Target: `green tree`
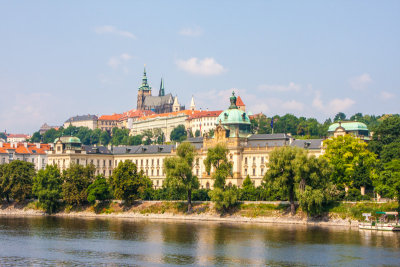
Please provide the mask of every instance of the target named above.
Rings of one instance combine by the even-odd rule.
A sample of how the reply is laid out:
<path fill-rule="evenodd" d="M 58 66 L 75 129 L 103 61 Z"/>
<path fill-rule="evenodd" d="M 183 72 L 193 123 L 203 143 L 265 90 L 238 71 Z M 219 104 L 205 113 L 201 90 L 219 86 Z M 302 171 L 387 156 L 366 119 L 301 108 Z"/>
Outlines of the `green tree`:
<path fill-rule="evenodd" d="M 342 112 L 340 112 L 336 114 L 334 118 L 334 122 L 341 121 L 347 120 L 346 119 L 346 115 Z"/>
<path fill-rule="evenodd" d="M 393 159 L 392 161 L 388 162 L 383 165 L 384 167 L 380 174 L 373 179 L 373 184 L 375 188 L 375 191 L 384 197 L 395 199 L 400 203 L 400 159 Z"/>
<path fill-rule="evenodd" d="M 129 160 L 123 161 L 125 162 L 120 162 L 113 172 L 110 182 L 115 198 L 123 200 L 129 204 L 138 199 L 139 199 L 141 193 L 152 186 L 151 180 L 147 177 L 143 175 L 143 172 L 138 172 L 136 164 Z"/>
<path fill-rule="evenodd" d="M 0 132 L 0 138 L 5 139 L 3 140 L 7 141 L 7 136 L 4 132 Z"/>
<path fill-rule="evenodd" d="M 181 142 L 185 140 L 186 140 L 187 134 L 184 125 L 179 125 L 173 129 L 170 135 L 170 138 L 172 141 Z"/>
<path fill-rule="evenodd" d="M 11 197 L 18 202 L 23 201 L 32 194 L 32 188 L 33 178 L 35 174 L 34 164 L 28 162 L 17 160 L 15 160 L 10 163 L 2 167 L 2 175 L 0 183 L 0 187 L 2 191 L 2 195 L 6 198 L 8 202 Z"/>
<path fill-rule="evenodd" d="M 30 142 L 36 143 L 40 143 L 42 139 L 42 135 L 38 132 L 40 131 L 36 132 L 35 132 L 30 139 Z M 0 137 L 1 139 L 1 135 Z"/>
<path fill-rule="evenodd" d="M 88 194 L 87 199 L 89 203 L 93 204 L 97 201 L 95 200 L 104 201 L 112 199 L 112 196 L 110 190 L 110 186 L 107 181 L 107 180 L 104 176 L 100 175 L 99 176 L 95 178 L 97 179 L 88 187 Z"/>
<path fill-rule="evenodd" d="M 223 144 L 218 144 L 214 147 L 208 149 L 206 159 L 204 160 L 204 164 L 206 168 L 207 173 L 211 173 L 213 166 L 214 170 L 212 176 L 214 183 L 214 188 L 219 188 L 224 189 L 225 185 L 226 178 L 231 174 L 232 170 L 232 163 L 228 161 L 227 155 L 229 152 L 228 148 Z"/>
<path fill-rule="evenodd" d="M 192 191 L 199 188 L 199 181 L 197 176 L 193 175 L 192 171 L 193 167 L 193 163 L 196 155 L 196 150 L 194 146 L 188 142 L 184 142 L 179 145 L 177 149 L 177 156 L 173 157 L 166 158 L 164 162 L 164 168 L 166 172 L 166 183 L 167 187 L 178 188 L 183 188 L 187 192 L 188 212 L 191 212 L 192 208 Z"/>
<path fill-rule="evenodd" d="M 333 170 L 331 178 L 332 182 L 340 188 L 356 186 L 358 182 L 365 186 L 370 184 L 371 178 L 376 173 L 376 166 L 377 162 L 375 154 L 367 150 L 367 144 L 363 141 L 350 135 L 346 135 L 327 139 L 324 141 L 325 153 L 323 156 L 329 162 L 333 168 Z M 361 175 L 360 171 L 366 172 L 366 176 Z"/>
<path fill-rule="evenodd" d="M 240 199 L 243 200 L 252 201 L 259 200 L 258 197 L 258 192 L 256 188 L 251 180 L 249 175 L 247 175 L 242 184 L 242 187 L 240 191 Z"/>
<path fill-rule="evenodd" d="M 321 210 L 322 205 L 328 196 L 324 189 L 327 185 L 329 177 L 329 169 L 326 161 L 319 159 L 314 156 L 309 157 L 306 150 L 295 147 L 284 147 L 278 148 L 271 152 L 268 165 L 269 168 L 264 177 L 265 186 L 271 188 L 283 198 L 287 198 L 290 202 L 291 214 L 295 215 L 295 199 L 297 198 L 301 207 L 310 213 Z"/>
<path fill-rule="evenodd" d="M 64 181 L 62 185 L 62 190 L 63 198 L 66 203 L 70 205 L 74 205 L 79 206 L 87 200 L 87 192 L 89 185 L 93 182 L 94 178 L 95 168 L 93 164 L 90 164 L 84 167 L 84 166 L 77 164 L 71 164 L 71 166 L 64 171 L 62 176 Z"/>
<path fill-rule="evenodd" d="M 104 145 L 108 145 L 111 139 L 111 137 L 108 131 L 102 131 L 99 137 L 99 140 L 100 144 Z"/>
<path fill-rule="evenodd" d="M 201 133 L 199 129 L 198 128 L 195 132 L 195 137 L 200 137 L 201 135 Z"/>
<path fill-rule="evenodd" d="M 211 201 L 215 203 L 215 207 L 218 211 L 222 211 L 225 212 L 237 205 L 238 202 L 239 192 L 235 185 L 234 187 L 230 187 L 225 189 L 218 188 L 214 188 L 214 190 L 210 191 L 209 194 Z"/>
<path fill-rule="evenodd" d="M 40 205 L 45 209 L 47 213 L 51 214 L 51 213 L 55 212 L 59 204 L 59 200 L 61 199 L 62 187 L 62 181 L 60 172 L 56 165 L 47 165 L 44 170 L 39 170 L 37 174 L 33 179 L 33 192 L 38 198 Z"/>
<path fill-rule="evenodd" d="M 372 140 L 369 144 L 368 147 L 371 151 L 375 153 L 381 158 L 383 162 L 389 162 L 393 159 L 400 158 L 400 154 L 399 150 L 400 144 L 400 115 L 393 115 L 389 116 L 383 117 L 382 123 L 376 127 L 374 135 Z"/>

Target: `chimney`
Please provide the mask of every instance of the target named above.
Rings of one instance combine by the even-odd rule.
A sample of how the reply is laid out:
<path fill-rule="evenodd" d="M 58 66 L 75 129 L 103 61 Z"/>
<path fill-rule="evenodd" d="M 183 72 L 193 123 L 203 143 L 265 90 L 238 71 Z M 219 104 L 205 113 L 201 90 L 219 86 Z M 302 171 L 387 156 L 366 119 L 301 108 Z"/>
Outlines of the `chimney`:
<path fill-rule="evenodd" d="M 23 144 L 25 148 L 28 148 L 28 144 L 29 143 L 25 142 Z"/>
<path fill-rule="evenodd" d="M 0 142 L 0 147 L 3 147 L 3 142 Z"/>

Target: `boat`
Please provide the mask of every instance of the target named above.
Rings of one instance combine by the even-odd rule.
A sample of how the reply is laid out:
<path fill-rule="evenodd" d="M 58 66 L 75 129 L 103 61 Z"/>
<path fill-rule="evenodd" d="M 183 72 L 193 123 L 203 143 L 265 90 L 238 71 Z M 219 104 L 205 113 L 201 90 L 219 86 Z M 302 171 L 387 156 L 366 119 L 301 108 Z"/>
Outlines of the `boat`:
<path fill-rule="evenodd" d="M 381 211 L 375 213 L 381 215 L 379 218 L 372 216 L 371 217 L 371 213 L 363 213 L 364 218 L 365 216 L 365 221 L 360 223 L 359 224 L 359 229 L 369 230 L 388 231 L 400 231 L 400 223 L 398 219 L 398 212 L 379 212 Z M 389 217 L 387 216 L 394 216 L 396 220 L 392 221 L 389 221 Z"/>

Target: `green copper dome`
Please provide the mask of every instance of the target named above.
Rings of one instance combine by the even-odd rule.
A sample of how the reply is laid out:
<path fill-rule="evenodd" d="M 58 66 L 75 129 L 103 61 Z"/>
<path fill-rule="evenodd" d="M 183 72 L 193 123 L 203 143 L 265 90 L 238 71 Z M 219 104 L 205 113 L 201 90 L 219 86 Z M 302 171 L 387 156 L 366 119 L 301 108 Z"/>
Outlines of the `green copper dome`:
<path fill-rule="evenodd" d="M 337 123 L 339 122 L 331 124 L 328 129 L 328 132 L 334 132 L 339 126 L 343 127 L 346 131 L 368 131 L 368 129 L 365 123 L 354 121 L 344 121 L 340 123 Z"/>
<path fill-rule="evenodd" d="M 64 136 L 57 138 L 54 140 L 54 144 L 55 143 L 60 140 L 61 140 L 62 143 L 68 143 L 81 144 L 81 142 L 79 138 L 78 137 L 70 136 Z"/>
<path fill-rule="evenodd" d="M 236 98 L 234 92 L 230 98 L 230 107 L 222 112 L 218 117 L 217 122 L 221 124 L 225 129 L 229 130 L 229 137 L 247 137 L 250 133 L 250 126 L 251 122 L 247 114 L 241 110 L 237 108 L 236 103 Z"/>

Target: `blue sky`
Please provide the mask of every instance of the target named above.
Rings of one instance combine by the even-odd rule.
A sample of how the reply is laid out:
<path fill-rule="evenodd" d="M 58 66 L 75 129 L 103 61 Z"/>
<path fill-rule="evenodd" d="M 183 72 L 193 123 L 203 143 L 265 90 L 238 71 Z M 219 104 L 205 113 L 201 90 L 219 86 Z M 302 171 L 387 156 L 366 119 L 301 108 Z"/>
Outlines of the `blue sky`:
<path fill-rule="evenodd" d="M 45 122 L 51 125 L 60 125 L 71 116 L 82 114 L 106 114 L 119 113 L 136 108 L 137 89 L 140 85 L 144 63 L 154 93 L 158 92 L 161 76 L 165 81 L 166 91 L 178 96 L 179 102 L 188 106 L 193 94 L 198 108 L 225 109 L 229 104 L 228 97 L 234 88 L 252 113 L 261 112 L 267 115 L 292 113 L 298 116 L 315 117 L 321 121 L 341 111 L 349 115 L 359 112 L 367 114 L 400 113 L 399 99 L 400 95 L 400 1 L 163 1 L 1 1 L 0 9 L 0 131 L 33 133 Z"/>

